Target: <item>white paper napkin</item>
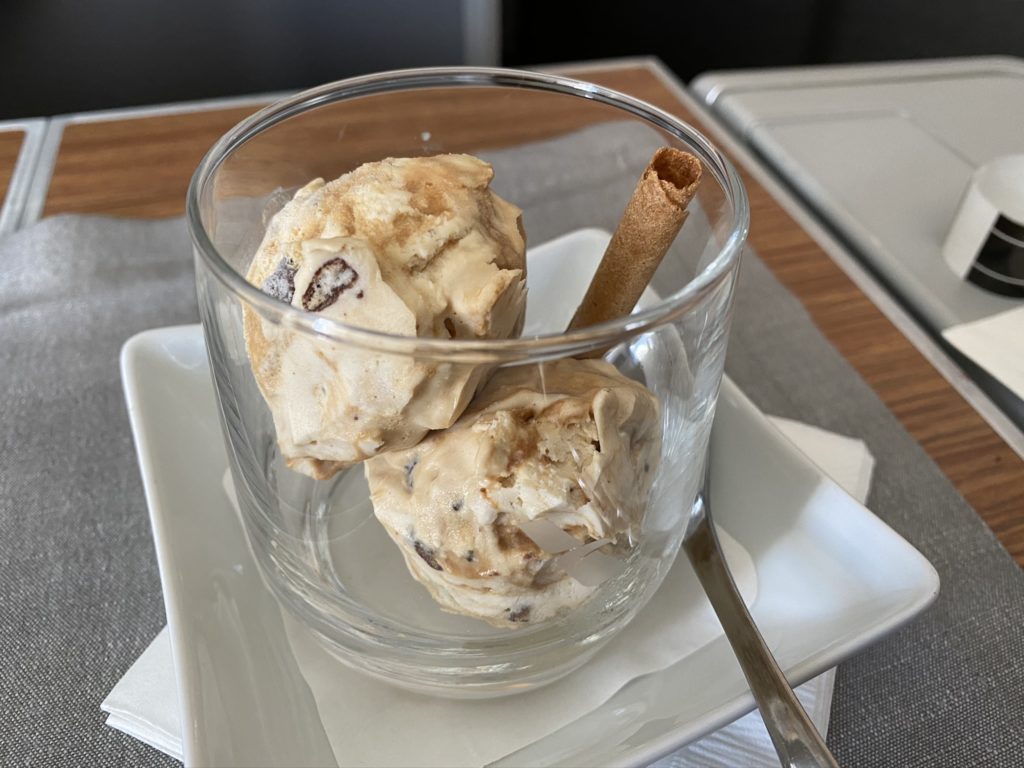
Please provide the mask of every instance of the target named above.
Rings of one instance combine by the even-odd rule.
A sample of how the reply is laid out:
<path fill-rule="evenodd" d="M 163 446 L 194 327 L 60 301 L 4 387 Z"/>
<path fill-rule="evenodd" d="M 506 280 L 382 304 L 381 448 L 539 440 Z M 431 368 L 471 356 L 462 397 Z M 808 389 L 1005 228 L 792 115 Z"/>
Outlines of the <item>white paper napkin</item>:
<path fill-rule="evenodd" d="M 109 713 L 105 723 L 179 760 L 183 759 L 178 689 L 175 678 L 169 631 L 164 627 L 111 691 L 101 705 L 101 709 Z"/>
<path fill-rule="evenodd" d="M 466 765 L 479 765 L 499 758 L 534 740 L 538 723 L 549 726 L 567 717 L 566 723 L 595 707 L 632 678 L 671 665 L 717 637 L 722 631 L 706 600 L 686 617 L 668 608 L 678 604 L 679 595 L 669 594 L 673 583 L 666 583 L 649 605 L 614 642 L 586 666 L 586 691 L 574 675 L 539 692 L 480 704 L 415 697 L 339 666 L 294 622 L 286 622 L 296 658 L 316 698 L 331 745 L 355 765 L 362 760 L 379 764 L 398 764 L 409 761 L 407 739 L 389 739 L 345 727 L 356 719 L 344 715 L 349 707 L 389 711 L 388 722 L 409 722 L 401 713 L 406 712 L 411 718 L 429 701 L 432 727 L 417 735 L 420 750 L 425 746 L 419 739 L 440 738 L 449 743 L 454 733 L 464 734 Z M 167 629 L 161 632 L 111 692 L 100 708 L 109 713 L 107 723 L 181 760 L 182 753 L 178 701 Z M 865 499 L 874 462 L 863 443 L 789 420 L 773 419 L 777 427 L 861 502 Z M 663 766 L 777 765 L 771 744 L 756 712 L 659 762 Z M 832 692 L 834 669 L 801 687 L 797 692 L 819 730 L 826 731 Z M 722 537 L 727 559 L 748 604 L 756 595 L 756 577 L 748 554 L 726 532 Z M 473 739 L 467 719 L 500 717 L 501 707 L 517 708 L 515 721 L 523 726 L 497 740 L 491 728 L 486 739 Z M 444 727 L 445 722 L 461 724 L 456 730 Z M 382 744 L 391 752 L 382 755 Z"/>
<path fill-rule="evenodd" d="M 942 335 L 948 342 L 996 378 L 1019 397 L 1024 398 L 1024 305 L 977 321 L 954 326 L 945 330 Z"/>

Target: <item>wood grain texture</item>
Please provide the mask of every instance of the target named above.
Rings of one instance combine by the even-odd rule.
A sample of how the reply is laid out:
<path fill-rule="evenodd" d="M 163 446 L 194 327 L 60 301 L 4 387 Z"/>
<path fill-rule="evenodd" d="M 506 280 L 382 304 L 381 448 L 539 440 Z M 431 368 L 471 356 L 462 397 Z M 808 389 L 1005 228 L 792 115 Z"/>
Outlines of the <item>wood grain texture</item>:
<path fill-rule="evenodd" d="M 473 151 L 545 139 L 609 117 L 612 108 L 585 109 L 587 103 L 543 93 L 518 92 L 514 105 L 517 112 L 512 115 L 504 93 L 491 89 L 465 88 L 454 94 L 435 90 L 402 92 L 321 107 L 298 123 L 285 121 L 239 148 L 225 163 L 217 181 L 217 194 L 267 194 L 277 187 L 299 186 L 316 177 L 333 178 L 365 162 L 387 156 L 406 156 L 436 153 L 441 145 L 446 152 Z M 98 213 L 128 217 L 169 217 L 183 214 L 188 181 L 205 153 L 220 136 L 259 107 L 255 106 L 153 117 L 71 123 L 65 127 L 43 214 Z"/>
<path fill-rule="evenodd" d="M 859 373 L 977 511 L 1019 563 L 1024 566 L 1024 463 L 764 189 L 741 168 L 751 201 L 752 224 L 750 242 L 777 277 L 797 296 L 822 332 Z M 252 110 L 244 108 L 71 125 L 66 129 L 44 214 L 74 212 L 139 217 L 162 217 L 182 214 L 188 179 L 205 151 L 225 131 Z M 583 78 L 642 98 L 701 127 L 699 122 L 647 66 L 620 66 L 584 72 Z M 553 135 L 569 117 L 557 111 L 536 111 L 525 126 L 497 122 L 482 129 L 493 139 L 487 146 L 500 146 L 506 134 L 514 131 L 517 140 Z M 270 147 L 257 161 L 276 162 L 284 155 Z M 336 127 L 321 140 L 338 140 Z"/>
<path fill-rule="evenodd" d="M 6 199 L 6 195 L 25 135 L 22 130 L 5 130 L 0 132 L 0 206 Z"/>
<path fill-rule="evenodd" d="M 160 218 L 181 215 L 184 211 L 185 194 L 192 174 L 205 153 L 217 139 L 239 121 L 253 112 L 254 106 L 162 116 L 69 124 L 65 128 L 44 209 L 43 216 L 61 213 L 97 213 L 127 217 Z"/>

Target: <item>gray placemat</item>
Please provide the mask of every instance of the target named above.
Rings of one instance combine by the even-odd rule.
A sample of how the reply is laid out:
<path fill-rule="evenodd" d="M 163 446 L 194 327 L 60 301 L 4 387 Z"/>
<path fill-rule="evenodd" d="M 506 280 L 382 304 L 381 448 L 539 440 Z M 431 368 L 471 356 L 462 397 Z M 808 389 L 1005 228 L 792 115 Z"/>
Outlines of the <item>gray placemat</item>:
<path fill-rule="evenodd" d="M 132 334 L 159 325 L 193 322 L 197 319 L 189 246 L 182 222 L 120 222 L 98 218 L 54 218 L 0 241 L 0 679 L 0 764 L 52 766 L 181 765 L 150 748 L 105 726 L 98 704 L 165 623 L 159 578 L 118 370 L 119 347 Z"/>
<path fill-rule="evenodd" d="M 181 220 L 153 222 L 58 216 L 0 241 L 0 676 L 0 764 L 175 765 L 174 761 L 103 725 L 99 703 L 164 623 L 162 598 L 118 374 L 118 352 L 123 341 L 140 329 L 196 321 L 189 246 Z M 740 285 L 727 370 L 762 409 L 864 439 L 878 460 L 870 507 L 924 553 L 938 568 L 943 584 L 938 602 L 922 617 L 840 667 L 829 741 L 844 766 L 1014 765 L 1024 753 L 1024 576 L 976 515 L 851 368 L 820 335 L 797 301 L 748 253 Z M 547 188 L 520 199 L 535 243 L 548 232 L 615 222 L 593 221 L 592 208 L 576 196 L 566 202 Z M 626 174 L 615 189 L 627 196 L 631 187 Z"/>

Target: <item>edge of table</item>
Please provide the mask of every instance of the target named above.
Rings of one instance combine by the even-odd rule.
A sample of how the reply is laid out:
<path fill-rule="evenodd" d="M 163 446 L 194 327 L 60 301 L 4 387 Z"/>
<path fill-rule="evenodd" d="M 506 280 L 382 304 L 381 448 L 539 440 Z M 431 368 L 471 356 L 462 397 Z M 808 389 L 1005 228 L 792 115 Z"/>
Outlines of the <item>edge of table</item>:
<path fill-rule="evenodd" d="M 42 148 L 47 120 L 40 118 L 0 122 L 0 235 L 15 231 L 22 225 L 25 204 Z"/>

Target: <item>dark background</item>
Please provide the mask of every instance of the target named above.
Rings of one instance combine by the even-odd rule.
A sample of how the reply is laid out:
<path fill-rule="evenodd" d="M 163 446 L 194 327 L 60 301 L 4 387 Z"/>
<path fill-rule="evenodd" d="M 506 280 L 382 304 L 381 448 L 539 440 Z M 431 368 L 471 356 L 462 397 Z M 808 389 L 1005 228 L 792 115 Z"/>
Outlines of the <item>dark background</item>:
<path fill-rule="evenodd" d="M 567 5 L 556 15 L 540 0 L 506 0 L 503 7 L 504 32 L 503 49 L 504 63 L 510 66 L 552 61 L 568 61 L 611 56 L 655 54 L 686 81 L 708 70 L 996 54 L 1024 56 L 1024 2 L 1019 0 L 777 0 L 773 2 L 734 0 L 711 2 L 663 2 L 640 0 L 591 4 L 591 11 L 570 12 Z"/>
<path fill-rule="evenodd" d="M 372 0 L 0 0 L 0 119 L 223 96 L 297 89 L 355 74 L 398 67 L 465 63 L 463 4 L 491 0 Z M 494 0 L 501 23 L 500 64 L 515 66 L 636 55 L 657 55 L 685 81 L 707 70 L 991 54 L 1024 56 L 1024 0 L 891 0 L 887 2 L 848 0 L 736 0 L 713 3 L 656 2 L 652 0 L 576 3 L 530 0 Z"/>

